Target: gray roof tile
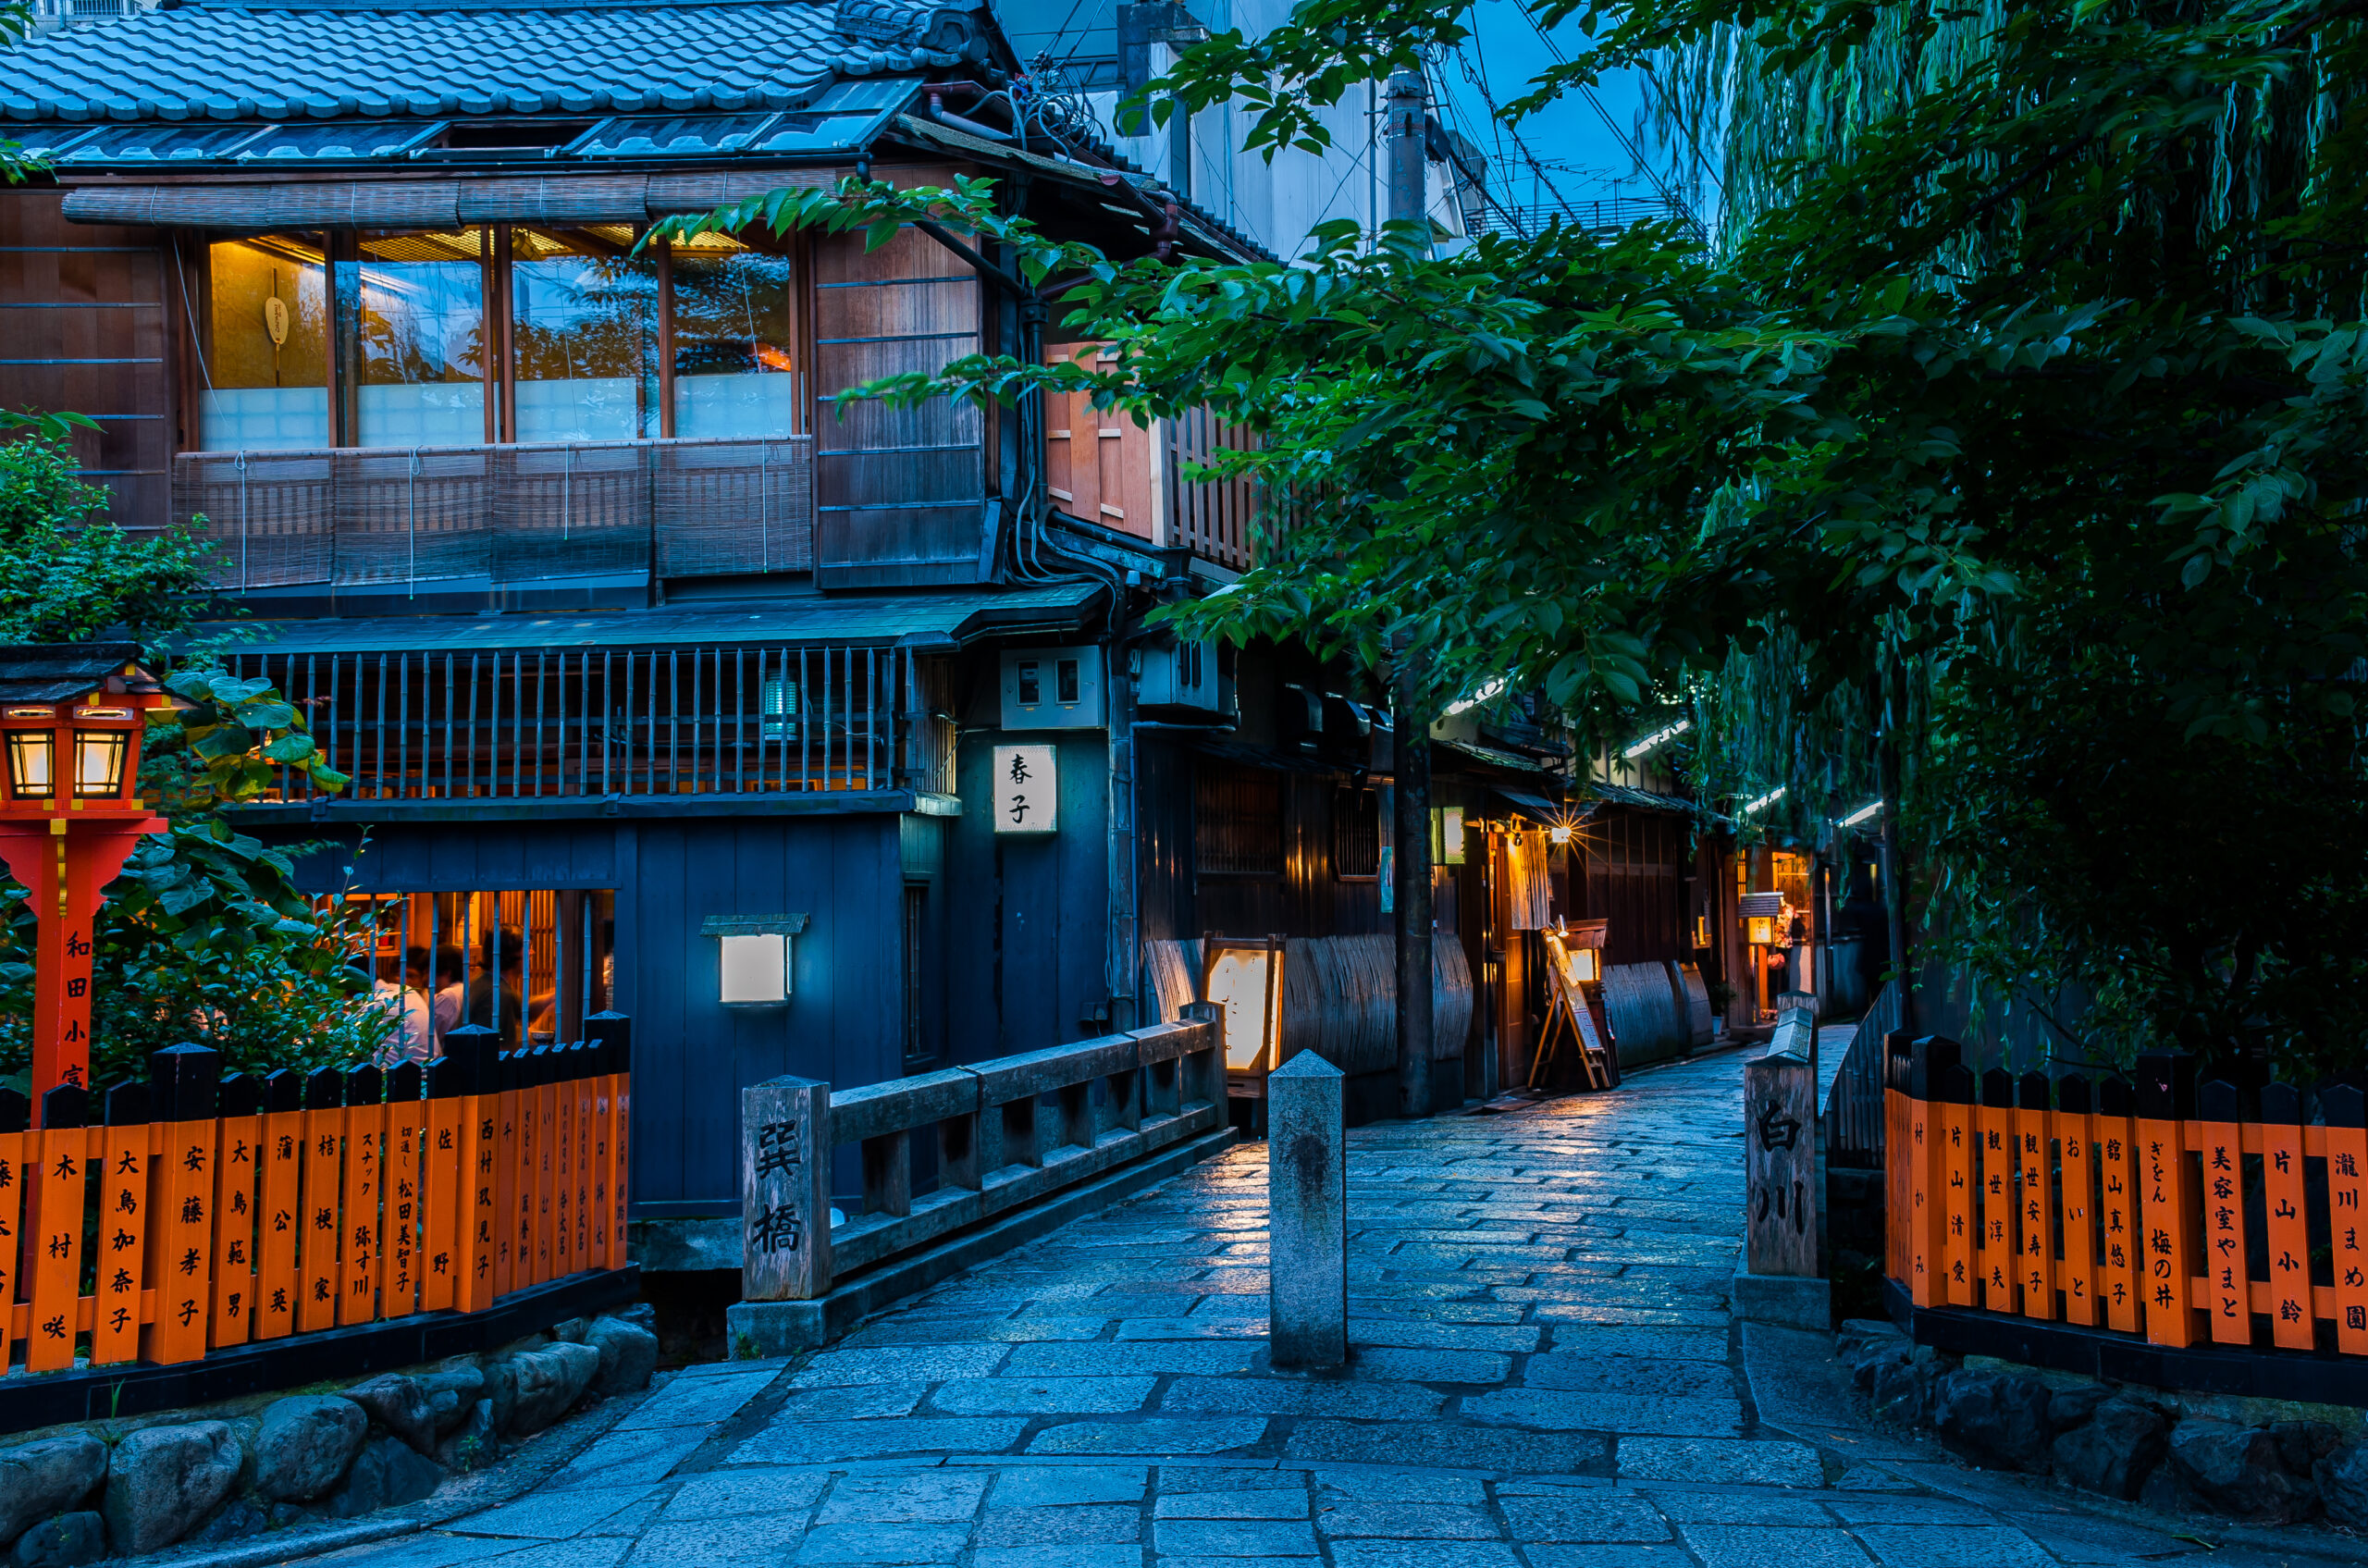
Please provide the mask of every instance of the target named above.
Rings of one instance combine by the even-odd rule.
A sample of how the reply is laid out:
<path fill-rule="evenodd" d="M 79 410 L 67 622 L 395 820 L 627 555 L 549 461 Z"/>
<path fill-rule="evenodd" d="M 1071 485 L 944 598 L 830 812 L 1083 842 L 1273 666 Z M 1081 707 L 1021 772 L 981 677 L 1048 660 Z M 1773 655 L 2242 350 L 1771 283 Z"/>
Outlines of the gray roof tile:
<path fill-rule="evenodd" d="M 829 82 L 852 42 L 834 32 L 832 4 L 745 4 L 511 9 L 273 9 L 202 6 L 154 11 L 90 28 L 58 31 L 8 52 L 0 79 L 0 117 L 90 120 L 288 118 L 358 116 L 730 110 L 797 106 Z"/>

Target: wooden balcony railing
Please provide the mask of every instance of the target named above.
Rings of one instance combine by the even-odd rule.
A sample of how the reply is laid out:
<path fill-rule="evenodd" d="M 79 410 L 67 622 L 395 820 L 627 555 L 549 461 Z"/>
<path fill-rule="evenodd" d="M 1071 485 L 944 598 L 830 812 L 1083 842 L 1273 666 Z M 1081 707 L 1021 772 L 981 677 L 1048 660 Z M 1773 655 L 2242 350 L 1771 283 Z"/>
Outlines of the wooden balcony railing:
<path fill-rule="evenodd" d="M 944 661 L 892 645 L 791 647 L 431 650 L 339 653 L 247 653 L 228 659 L 233 674 L 267 679 L 302 709 L 329 764 L 353 781 L 338 798 L 361 801 L 739 795 L 898 789 L 954 794 L 953 703 Z M 313 799 L 305 775 L 284 772 L 271 799 Z"/>
<path fill-rule="evenodd" d="M 649 572 L 666 577 L 810 571 L 814 564 L 812 437 L 801 435 L 776 439 L 681 439 L 496 446 L 183 453 L 173 461 L 173 518 L 215 543 L 214 587 L 231 592 L 315 584 L 352 587 L 479 581 L 495 586 L 558 578 Z"/>

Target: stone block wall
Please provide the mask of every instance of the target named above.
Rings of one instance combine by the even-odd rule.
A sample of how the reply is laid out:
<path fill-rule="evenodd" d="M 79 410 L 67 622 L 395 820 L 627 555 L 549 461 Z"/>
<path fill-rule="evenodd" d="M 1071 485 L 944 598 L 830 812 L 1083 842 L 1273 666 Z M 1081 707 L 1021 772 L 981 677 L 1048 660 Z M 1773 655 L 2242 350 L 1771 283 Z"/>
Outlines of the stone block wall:
<path fill-rule="evenodd" d="M 348 1519 L 429 1497 L 450 1474 L 483 1468 L 511 1442 L 549 1427 L 586 1401 L 644 1389 L 655 1367 L 658 1345 L 644 1306 L 617 1315 L 571 1321 L 494 1352 L 376 1377 L 333 1393 L 253 1399 L 119 1422 L 93 1422 L 49 1429 L 0 1448 L 0 1562 L 58 1568 L 147 1553 L 184 1543 L 219 1543 L 303 1522 Z"/>

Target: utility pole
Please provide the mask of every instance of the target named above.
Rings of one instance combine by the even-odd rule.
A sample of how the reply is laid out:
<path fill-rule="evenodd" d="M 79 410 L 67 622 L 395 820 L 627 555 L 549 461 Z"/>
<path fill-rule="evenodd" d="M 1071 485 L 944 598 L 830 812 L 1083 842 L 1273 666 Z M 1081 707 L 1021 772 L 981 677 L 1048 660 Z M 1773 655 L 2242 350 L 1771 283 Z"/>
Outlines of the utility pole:
<path fill-rule="evenodd" d="M 1424 253 L 1429 253 L 1426 196 L 1427 83 L 1420 72 L 1401 70 L 1393 74 L 1388 82 L 1386 134 L 1388 143 L 1389 193 L 1389 219 L 1393 222 L 1412 220 L 1425 223 Z"/>
<path fill-rule="evenodd" d="M 1429 718 L 1411 632 L 1401 629 L 1393 636 L 1394 903 L 1398 999 L 1397 1057 L 1400 1117 L 1425 1117 L 1432 1112 L 1433 962 Z M 1399 71 L 1388 81 L 1387 123 L 1391 221 L 1425 221 L 1426 85 L 1420 72 Z"/>

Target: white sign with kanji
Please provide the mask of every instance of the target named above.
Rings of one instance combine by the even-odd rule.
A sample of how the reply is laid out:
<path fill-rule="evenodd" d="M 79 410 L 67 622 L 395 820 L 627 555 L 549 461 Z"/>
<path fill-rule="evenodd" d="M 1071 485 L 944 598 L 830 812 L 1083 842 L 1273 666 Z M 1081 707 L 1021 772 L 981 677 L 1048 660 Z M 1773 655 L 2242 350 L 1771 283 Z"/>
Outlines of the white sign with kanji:
<path fill-rule="evenodd" d="M 999 833 L 1030 833 L 1054 832 L 1056 826 L 1057 770 L 1055 747 L 1048 745 L 999 746 L 993 748 L 994 831 Z"/>

